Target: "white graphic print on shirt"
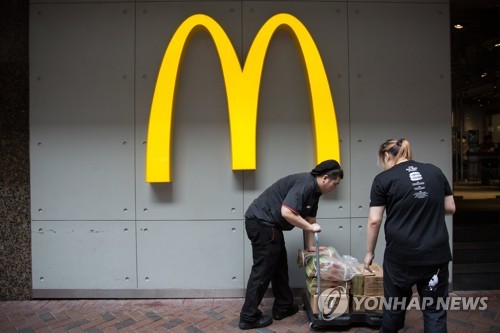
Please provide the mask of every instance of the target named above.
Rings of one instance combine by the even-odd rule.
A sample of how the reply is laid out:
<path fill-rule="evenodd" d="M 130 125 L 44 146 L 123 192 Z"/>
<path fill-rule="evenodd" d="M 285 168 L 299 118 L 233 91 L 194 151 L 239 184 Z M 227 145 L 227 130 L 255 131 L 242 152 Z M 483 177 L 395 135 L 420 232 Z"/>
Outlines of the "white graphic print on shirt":
<path fill-rule="evenodd" d="M 425 191 L 424 191 L 426 187 L 425 186 L 425 182 L 422 176 L 419 171 L 418 173 L 418 168 L 414 166 L 409 166 L 406 170 L 412 183 L 414 191 L 414 194 L 413 194 L 416 199 L 422 199 L 427 197 L 429 192 Z"/>

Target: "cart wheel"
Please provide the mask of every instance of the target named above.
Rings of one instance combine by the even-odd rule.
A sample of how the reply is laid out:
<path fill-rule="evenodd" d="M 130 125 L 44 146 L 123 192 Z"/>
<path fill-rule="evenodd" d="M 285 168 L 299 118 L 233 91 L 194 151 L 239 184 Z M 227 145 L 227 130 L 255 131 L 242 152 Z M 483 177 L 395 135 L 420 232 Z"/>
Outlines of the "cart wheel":
<path fill-rule="evenodd" d="M 311 321 L 309 324 L 310 329 L 315 330 L 319 328 L 319 326 L 316 326 L 318 325 L 312 323 Z"/>

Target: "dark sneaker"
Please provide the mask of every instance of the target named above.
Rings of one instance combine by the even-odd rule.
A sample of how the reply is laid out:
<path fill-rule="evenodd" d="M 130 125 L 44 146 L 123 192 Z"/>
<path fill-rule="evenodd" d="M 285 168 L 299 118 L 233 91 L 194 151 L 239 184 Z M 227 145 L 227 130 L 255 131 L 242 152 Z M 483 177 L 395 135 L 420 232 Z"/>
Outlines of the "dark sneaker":
<path fill-rule="evenodd" d="M 242 330 L 246 330 L 250 329 L 266 327 L 272 324 L 273 321 L 270 315 L 263 315 L 257 321 L 251 322 L 240 320 L 239 324 L 239 328 Z"/>
<path fill-rule="evenodd" d="M 299 309 L 298 306 L 299 305 L 294 304 L 288 308 L 285 312 L 279 311 L 273 311 L 272 317 L 276 320 L 281 320 L 285 318 L 293 315 L 297 313 Z"/>

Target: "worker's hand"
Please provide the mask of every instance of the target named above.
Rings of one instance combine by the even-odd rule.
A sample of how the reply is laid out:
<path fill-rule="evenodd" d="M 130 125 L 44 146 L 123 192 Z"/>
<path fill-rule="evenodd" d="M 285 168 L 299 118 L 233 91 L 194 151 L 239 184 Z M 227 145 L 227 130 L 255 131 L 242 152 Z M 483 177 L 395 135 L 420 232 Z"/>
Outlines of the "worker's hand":
<path fill-rule="evenodd" d="M 370 268 L 370 267 L 372 264 L 374 258 L 374 254 L 372 253 L 367 253 L 364 260 L 364 269 L 370 272 L 372 272 Z"/>
<path fill-rule="evenodd" d="M 312 247 L 309 247 L 308 251 L 311 252 L 316 252 L 316 247 L 314 246 L 310 246 Z M 321 251 L 325 251 L 328 250 L 328 247 L 322 246 L 320 246 L 319 249 L 320 253 Z"/>
<path fill-rule="evenodd" d="M 321 228 L 320 225 L 319 225 L 315 223 L 311 224 L 311 229 L 310 231 L 314 233 L 321 232 Z"/>

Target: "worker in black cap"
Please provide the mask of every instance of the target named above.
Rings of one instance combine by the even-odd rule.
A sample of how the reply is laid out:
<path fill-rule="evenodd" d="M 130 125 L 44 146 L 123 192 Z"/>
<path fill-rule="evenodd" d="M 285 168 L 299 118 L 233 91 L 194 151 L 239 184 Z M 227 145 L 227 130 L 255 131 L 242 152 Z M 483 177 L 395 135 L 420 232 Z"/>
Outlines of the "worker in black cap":
<path fill-rule="evenodd" d="M 298 307 L 294 302 L 292 291 L 289 285 L 287 254 L 282 230 L 290 230 L 296 227 L 303 229 L 306 233 L 306 245 L 309 251 L 316 251 L 313 240 L 314 233 L 321 231 L 321 227 L 316 223 L 316 215 L 320 196 L 333 190 L 343 178 L 343 171 L 339 163 L 334 160 L 327 160 L 317 165 L 311 172 L 293 174 L 280 179 L 273 184 L 254 200 L 245 213 L 245 228 L 252 245 L 253 263 L 247 286 L 245 300 L 240 315 L 239 328 L 244 330 L 269 326 L 274 320 L 280 320 L 298 312 Z M 258 307 L 268 287 L 272 281 L 272 289 L 275 299 L 272 310 L 272 316 L 262 314 Z"/>

